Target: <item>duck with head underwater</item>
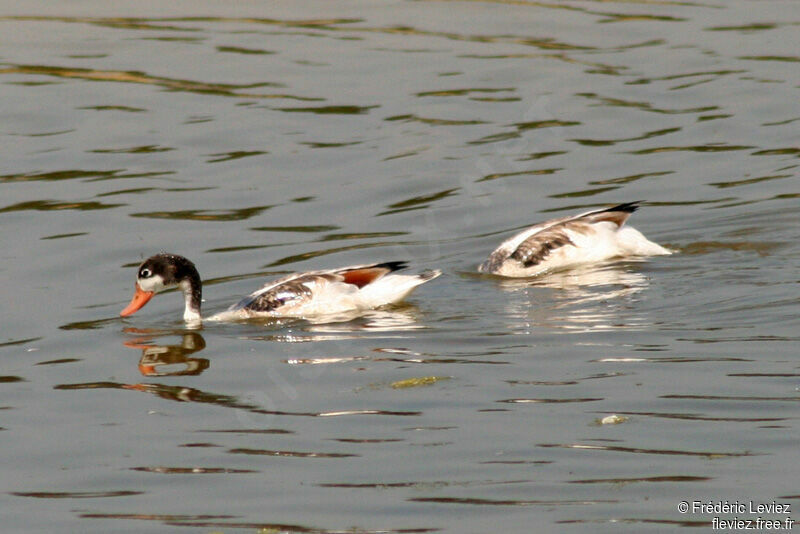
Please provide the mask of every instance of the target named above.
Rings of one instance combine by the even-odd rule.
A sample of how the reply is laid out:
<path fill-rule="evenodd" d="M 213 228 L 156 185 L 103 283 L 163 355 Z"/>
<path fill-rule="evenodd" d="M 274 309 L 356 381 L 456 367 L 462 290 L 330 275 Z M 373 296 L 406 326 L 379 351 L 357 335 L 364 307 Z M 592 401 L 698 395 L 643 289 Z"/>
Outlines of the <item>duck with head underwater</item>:
<path fill-rule="evenodd" d="M 544 221 L 528 228 L 502 242 L 478 268 L 479 272 L 514 278 L 537 276 L 546 272 L 558 271 L 580 265 L 594 264 L 616 258 L 668 255 L 673 251 L 647 239 L 640 231 L 624 223 L 639 207 L 640 202 L 629 202 L 608 208 L 596 209 L 575 215 Z"/>

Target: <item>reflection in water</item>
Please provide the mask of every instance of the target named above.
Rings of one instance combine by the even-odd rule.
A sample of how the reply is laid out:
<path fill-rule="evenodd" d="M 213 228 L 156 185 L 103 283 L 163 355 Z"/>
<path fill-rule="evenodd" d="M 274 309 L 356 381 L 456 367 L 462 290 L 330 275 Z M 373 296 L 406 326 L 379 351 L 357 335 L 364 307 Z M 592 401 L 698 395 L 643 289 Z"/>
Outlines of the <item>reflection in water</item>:
<path fill-rule="evenodd" d="M 408 337 L 403 332 L 427 328 L 417 321 L 418 311 L 416 307 L 406 304 L 389 308 L 369 310 L 360 310 L 308 318 L 301 320 L 292 320 L 292 324 L 300 325 L 307 333 L 286 333 L 255 336 L 246 336 L 251 339 L 289 343 L 297 343 L 353 339 L 358 337 L 356 333 L 380 333 L 383 338 L 397 338 Z M 249 319 L 247 323 L 263 323 L 264 319 Z M 275 324 L 274 319 L 270 319 L 270 324 Z"/>
<path fill-rule="evenodd" d="M 495 365 L 509 365 L 509 361 L 486 359 L 475 359 L 473 354 L 464 354 L 465 357 L 443 357 L 430 353 L 422 353 L 413 351 L 403 348 L 380 347 L 373 349 L 374 352 L 391 355 L 375 358 L 374 361 L 386 361 L 408 363 L 431 364 L 472 364 Z"/>
<path fill-rule="evenodd" d="M 559 328 L 573 332 L 583 332 L 595 330 L 644 328 L 648 324 L 646 318 L 631 315 L 630 309 L 623 312 L 625 300 L 648 287 L 648 280 L 644 275 L 619 264 L 588 266 L 567 271 L 555 272 L 531 279 L 498 279 L 499 287 L 511 294 L 505 306 L 512 330 L 527 332 L 533 327 Z M 541 292 L 542 288 L 556 291 Z"/>
<path fill-rule="evenodd" d="M 116 389 L 138 391 L 153 394 L 163 399 L 181 402 L 209 403 L 219 406 L 246 410 L 257 412 L 257 406 L 241 402 L 237 397 L 207 392 L 193 388 L 160 384 L 130 384 L 107 381 L 101 382 L 62 384 L 53 387 L 57 390 L 109 389 Z"/>
<path fill-rule="evenodd" d="M 150 344 L 151 339 L 142 339 L 125 342 L 125 346 L 142 350 L 142 355 L 139 364 L 139 370 L 143 376 L 163 376 L 198 375 L 210 366 L 209 360 L 204 358 L 190 358 L 189 355 L 204 349 L 206 345 L 204 338 L 199 333 L 191 332 L 184 334 L 180 345 L 166 345 Z"/>
<path fill-rule="evenodd" d="M 418 323 L 416 315 L 417 309 L 409 304 L 401 308 L 369 310 L 316 319 L 309 319 L 310 325 L 308 329 L 313 332 L 360 332 L 364 331 L 385 333 L 389 332 L 415 330 L 425 328 L 425 326 Z"/>

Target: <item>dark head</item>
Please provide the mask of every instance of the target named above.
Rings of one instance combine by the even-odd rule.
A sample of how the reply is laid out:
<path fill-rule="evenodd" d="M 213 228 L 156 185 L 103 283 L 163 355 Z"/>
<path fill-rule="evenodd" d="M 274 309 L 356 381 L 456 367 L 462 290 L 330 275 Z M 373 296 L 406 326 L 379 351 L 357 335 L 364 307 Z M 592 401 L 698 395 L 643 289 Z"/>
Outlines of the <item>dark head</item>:
<path fill-rule="evenodd" d="M 140 309 L 158 292 L 174 287 L 180 287 L 184 294 L 186 303 L 184 317 L 185 321 L 194 321 L 200 319 L 200 308 L 202 293 L 202 284 L 198 273 L 193 263 L 182 256 L 164 253 L 160 253 L 147 259 L 139 266 L 135 286 L 135 293 L 130 303 L 119 315 L 126 317 L 131 315 Z"/>

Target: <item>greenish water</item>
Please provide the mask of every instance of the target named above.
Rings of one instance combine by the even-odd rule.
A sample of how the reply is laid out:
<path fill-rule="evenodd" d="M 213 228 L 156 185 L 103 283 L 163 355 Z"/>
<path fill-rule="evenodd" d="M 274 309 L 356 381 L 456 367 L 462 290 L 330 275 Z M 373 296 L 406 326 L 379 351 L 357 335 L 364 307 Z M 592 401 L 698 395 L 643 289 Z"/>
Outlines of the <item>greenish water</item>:
<path fill-rule="evenodd" d="M 711 526 L 718 514 L 678 510 L 681 501 L 787 503 L 798 509 L 797 474 L 799 203 L 798 11 L 794 2 L 491 2 L 445 1 L 114 4 L 87 2 L 0 2 L 0 136 L 1 309 L 0 314 L 0 504 L 3 532 L 288 532 L 640 532 Z M 194 260 L 205 281 L 205 311 L 218 311 L 281 273 L 377 261 L 409 260 L 413 269 L 440 268 L 445 275 L 423 286 L 403 305 L 332 325 L 297 321 L 207 325 L 197 332 L 184 329 L 179 295 L 163 294 L 128 320 L 117 316 L 129 299 L 138 262 L 163 249 Z M 501 240 L 528 224 L 592 207 L 645 199 L 630 223 L 677 254 L 531 280 L 499 281 L 472 273 Z"/>

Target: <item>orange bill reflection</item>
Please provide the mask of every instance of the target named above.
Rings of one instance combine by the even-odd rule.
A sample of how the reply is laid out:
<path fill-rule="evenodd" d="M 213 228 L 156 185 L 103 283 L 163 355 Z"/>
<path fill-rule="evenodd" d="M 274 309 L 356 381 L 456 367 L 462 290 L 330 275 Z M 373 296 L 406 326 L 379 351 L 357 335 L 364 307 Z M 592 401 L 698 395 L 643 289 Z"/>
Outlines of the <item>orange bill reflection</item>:
<path fill-rule="evenodd" d="M 140 338 L 125 342 L 125 346 L 143 351 L 139 363 L 139 371 L 144 376 L 172 376 L 199 375 L 210 366 L 210 360 L 203 358 L 194 358 L 189 356 L 204 349 L 206 345 L 204 338 L 196 332 L 183 333 L 181 344 L 165 345 L 153 343 L 153 338 Z"/>

